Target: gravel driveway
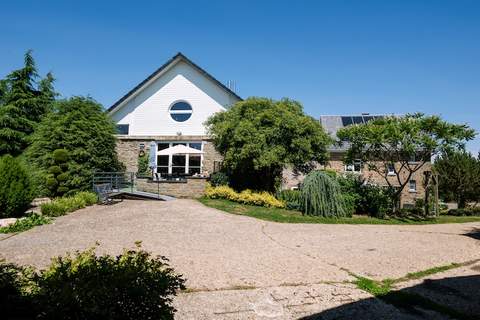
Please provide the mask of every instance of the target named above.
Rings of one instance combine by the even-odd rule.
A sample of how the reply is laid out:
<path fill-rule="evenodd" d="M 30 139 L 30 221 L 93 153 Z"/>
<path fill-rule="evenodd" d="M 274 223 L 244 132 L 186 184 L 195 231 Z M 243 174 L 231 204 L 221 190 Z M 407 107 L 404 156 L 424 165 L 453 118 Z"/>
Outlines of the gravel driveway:
<path fill-rule="evenodd" d="M 97 241 L 101 243 L 100 251 L 116 254 L 126 247 L 134 247 L 134 241 L 141 240 L 145 249 L 168 257 L 177 271 L 185 275 L 190 293 L 183 293 L 177 298 L 178 318 L 193 319 L 206 318 L 274 318 L 283 319 L 296 318 L 358 301 L 359 310 L 363 310 L 362 302 L 372 297 L 344 282 L 353 279 L 349 272 L 377 279 L 394 278 L 435 266 L 480 259 L 480 241 L 467 235 L 480 228 L 480 223 L 410 226 L 370 225 L 278 224 L 229 214 L 204 206 L 195 200 L 179 200 L 164 202 L 127 200 L 121 203 L 109 206 L 92 206 L 55 220 L 53 224 L 41 226 L 8 238 L 0 238 L 0 254 L 8 260 L 41 267 L 47 265 L 51 257 L 91 246 Z M 398 315 L 398 311 L 376 299 L 369 306 L 380 310 L 376 314 L 383 318 Z"/>

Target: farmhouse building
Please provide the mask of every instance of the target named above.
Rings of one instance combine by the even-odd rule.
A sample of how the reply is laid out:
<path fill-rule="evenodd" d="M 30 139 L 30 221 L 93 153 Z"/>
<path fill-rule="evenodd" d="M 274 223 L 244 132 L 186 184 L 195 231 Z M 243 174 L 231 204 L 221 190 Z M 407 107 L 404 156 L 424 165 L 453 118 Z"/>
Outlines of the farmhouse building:
<path fill-rule="evenodd" d="M 201 196 L 204 185 L 204 179 L 221 167 L 222 157 L 215 149 L 206 131 L 204 123 L 214 113 L 224 111 L 237 102 L 243 100 L 238 95 L 182 54 L 178 53 L 129 92 L 108 109 L 108 113 L 117 125 L 117 149 L 119 158 L 125 165 L 127 171 L 138 172 L 139 156 L 148 156 L 150 166 L 156 174 L 156 179 L 161 181 L 163 177 L 182 176 L 182 185 L 171 185 L 173 179 L 165 179 L 162 191 L 166 194 L 177 196 Z M 370 180 L 381 183 L 383 178 L 367 170 L 361 163 L 343 164 L 343 157 L 347 149 L 333 145 L 330 149 L 331 159 L 327 167 L 340 173 L 349 172 L 363 175 Z M 356 116 L 322 116 L 319 120 L 326 131 L 334 137 L 340 127 L 372 120 L 375 116 L 364 115 Z M 405 191 L 405 202 L 412 202 L 419 197 L 423 197 L 423 189 L 421 181 L 422 172 L 418 172 Z M 284 170 L 283 188 L 295 188 L 303 180 L 303 176 L 288 170 Z M 146 189 L 155 187 L 146 185 Z"/>

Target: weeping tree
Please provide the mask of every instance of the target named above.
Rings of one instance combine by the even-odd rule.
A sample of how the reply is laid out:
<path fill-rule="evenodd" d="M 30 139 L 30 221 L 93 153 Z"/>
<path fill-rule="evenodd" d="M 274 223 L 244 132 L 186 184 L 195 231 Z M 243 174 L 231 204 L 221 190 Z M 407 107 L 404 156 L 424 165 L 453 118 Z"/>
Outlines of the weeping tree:
<path fill-rule="evenodd" d="M 344 200 L 341 191 L 340 186 L 337 181 L 328 174 L 322 171 L 312 171 L 305 177 L 301 191 L 301 196 L 302 200 L 301 209 L 304 214 L 327 217 L 346 217 L 350 215 L 347 212 Z"/>

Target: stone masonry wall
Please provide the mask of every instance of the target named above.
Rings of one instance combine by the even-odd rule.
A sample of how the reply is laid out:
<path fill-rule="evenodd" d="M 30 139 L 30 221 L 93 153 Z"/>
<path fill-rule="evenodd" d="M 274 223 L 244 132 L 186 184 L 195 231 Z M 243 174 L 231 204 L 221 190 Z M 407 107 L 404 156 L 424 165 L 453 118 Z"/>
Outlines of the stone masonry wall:
<path fill-rule="evenodd" d="M 178 198 L 199 198 L 203 196 L 205 192 L 206 184 L 206 178 L 201 178 L 192 177 L 185 180 L 187 181 L 159 181 L 159 182 L 148 179 L 137 179 L 137 190 L 146 192 L 157 193 L 164 195 L 172 196 Z"/>
<path fill-rule="evenodd" d="M 214 161 L 222 161 L 222 157 L 215 149 L 211 141 L 210 141 L 204 136 L 169 136 L 141 137 L 121 136 L 117 136 L 117 141 L 116 148 L 119 160 L 124 164 L 128 172 L 138 172 L 138 159 L 140 151 L 140 145 L 143 144 L 145 152 L 148 156 L 149 152 L 150 142 L 155 141 L 204 141 L 203 150 L 203 173 L 212 173 L 214 169 Z"/>

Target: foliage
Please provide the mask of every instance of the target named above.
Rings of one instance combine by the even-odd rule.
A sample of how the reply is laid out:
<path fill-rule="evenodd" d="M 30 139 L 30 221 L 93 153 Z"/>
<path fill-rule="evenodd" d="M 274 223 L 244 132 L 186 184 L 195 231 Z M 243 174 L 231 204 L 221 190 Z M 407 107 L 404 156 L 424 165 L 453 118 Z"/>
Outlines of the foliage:
<path fill-rule="evenodd" d="M 304 214 L 328 217 L 346 217 L 348 213 L 346 210 L 345 205 L 338 182 L 325 172 L 319 171 L 313 171 L 305 177 L 301 191 L 301 195 L 302 201 L 301 206 L 301 210 Z"/>
<path fill-rule="evenodd" d="M 346 202 L 347 208 L 357 214 L 367 214 L 374 217 L 384 218 L 387 213 L 390 213 L 392 206 L 392 202 L 391 191 L 388 187 L 384 187 L 371 183 L 360 176 L 352 174 L 337 177 L 337 181 L 338 181 Z"/>
<path fill-rule="evenodd" d="M 480 159 L 478 159 L 466 151 L 458 151 L 454 152 L 447 152 L 443 154 L 435 160 L 434 167 L 439 176 L 439 193 L 441 198 L 446 201 L 454 201 L 458 203 L 459 208 L 464 208 L 469 201 L 474 201 L 476 202 L 480 200 Z"/>
<path fill-rule="evenodd" d="M 146 154 L 142 154 L 144 155 L 139 155 L 138 160 L 138 174 L 143 175 L 148 175 L 150 172 L 148 155 Z"/>
<path fill-rule="evenodd" d="M 33 318 L 35 314 L 37 319 L 172 319 L 175 311 L 172 305 L 172 300 L 178 289 L 184 289 L 184 279 L 170 268 L 167 259 L 161 256 L 153 257 L 147 252 L 140 249 L 126 251 L 115 257 L 107 255 L 97 256 L 94 247 L 85 251 L 56 258 L 52 262 L 48 269 L 39 271 L 22 269 L 12 264 L 0 263 L 0 285 L 2 316 L 7 314 L 9 318 Z"/>
<path fill-rule="evenodd" d="M 267 207 L 273 207 L 282 208 L 286 205 L 283 202 L 277 199 L 271 194 L 267 192 L 253 192 L 247 189 L 239 193 L 227 186 L 219 186 L 217 187 L 207 186 L 205 193 L 206 197 L 214 199 L 225 199 L 241 203 Z"/>
<path fill-rule="evenodd" d="M 276 101 L 264 98 L 249 98 L 234 105 L 225 112 L 216 113 L 206 122 L 206 126 L 216 148 L 224 158 L 223 164 L 230 177 L 230 185 L 238 190 L 249 189 L 274 191 L 280 182 L 283 168 L 288 164 L 303 172 L 308 171 L 314 162 L 323 163 L 327 158 L 327 152 L 326 147 L 331 143 L 331 139 L 323 129 L 318 121 L 304 114 L 302 106 L 298 102 L 287 99 Z"/>
<path fill-rule="evenodd" d="M 49 190 L 52 196 L 61 196 L 69 191 L 67 183 L 69 179 L 68 170 L 68 162 L 69 158 L 68 151 L 64 149 L 57 149 L 53 151 L 53 164 L 48 169 L 48 174 L 46 177 L 46 186 Z"/>
<path fill-rule="evenodd" d="M 215 187 L 220 186 L 227 186 L 229 183 L 229 178 L 227 174 L 223 172 L 219 171 L 220 172 L 215 172 L 210 175 L 210 184 Z"/>
<path fill-rule="evenodd" d="M 470 208 L 466 208 L 452 209 L 448 210 L 448 215 L 455 216 L 480 216 L 480 207 L 474 207 Z"/>
<path fill-rule="evenodd" d="M 34 314 L 32 311 L 32 305 L 26 290 L 28 287 L 28 273 L 26 268 L 20 267 L 14 264 L 5 262 L 6 261 L 0 258 L 0 310 L 2 319 L 27 319 L 34 318 Z"/>
<path fill-rule="evenodd" d="M 357 278 L 354 283 L 356 284 L 359 289 L 366 291 L 375 296 L 382 296 L 388 294 L 392 288 L 392 281 L 388 279 L 386 280 L 380 281 L 376 281 L 368 278 L 357 276 Z"/>
<path fill-rule="evenodd" d="M 207 206 L 233 214 L 246 216 L 267 221 L 283 223 L 306 223 L 329 224 L 364 224 L 409 225 L 432 224 L 455 223 L 480 222 L 480 217 L 476 216 L 460 216 L 460 217 L 444 215 L 435 218 L 431 217 L 394 217 L 378 218 L 358 215 L 351 217 L 339 218 L 335 218 L 316 216 L 307 216 L 298 211 L 289 210 L 282 208 L 254 206 L 242 204 L 224 199 L 202 198 L 198 200 Z"/>
<path fill-rule="evenodd" d="M 17 159 L 9 155 L 7 155 L 0 158 L 0 218 L 16 216 L 20 216 L 25 213 L 34 197 L 33 189 L 30 177 L 22 163 Z"/>
<path fill-rule="evenodd" d="M 64 197 L 56 199 L 51 202 L 42 204 L 41 208 L 42 215 L 55 217 L 64 215 L 67 213 L 95 204 L 98 200 L 96 194 L 89 192 L 80 192 L 75 195 L 68 197 Z"/>
<path fill-rule="evenodd" d="M 419 170 L 435 156 L 452 149 L 463 148 L 465 142 L 474 138 L 476 132 L 467 126 L 448 123 L 437 116 L 426 116 L 422 114 L 408 114 L 399 118 L 394 116 L 376 119 L 360 125 L 353 125 L 340 129 L 337 135 L 340 140 L 349 142 L 349 148 L 346 161 L 360 160 L 367 165 L 368 169 L 381 175 L 391 190 L 395 190 L 392 194 L 396 210 L 398 206 L 401 193 L 412 177 Z M 391 180 L 388 174 L 388 166 L 394 163 L 396 176 Z"/>
<path fill-rule="evenodd" d="M 301 196 L 301 192 L 298 190 L 283 190 L 278 193 L 277 198 L 282 201 L 286 204 L 286 208 L 290 210 L 300 210 L 302 201 Z"/>
<path fill-rule="evenodd" d="M 64 176 L 66 180 L 62 182 L 62 187 L 68 188 L 67 195 L 73 194 L 79 191 L 89 190 L 91 186 L 91 179 L 94 171 L 118 171 L 122 169 L 117 157 L 115 146 L 115 128 L 113 123 L 104 112 L 99 104 L 90 98 L 75 97 L 59 101 L 55 104 L 54 112 L 49 113 L 42 121 L 33 135 L 31 147 L 27 151 L 27 156 L 30 162 L 39 167 L 46 177 L 50 168 L 55 164 L 54 151 L 61 148 L 68 152 L 69 158 L 65 165 L 66 171 Z"/>
<path fill-rule="evenodd" d="M 19 219 L 14 223 L 5 227 L 1 227 L 0 229 L 0 233 L 7 233 L 20 232 L 28 230 L 36 226 L 47 224 L 51 222 L 51 219 L 47 217 L 33 213 L 33 214 L 30 215 L 24 218 Z"/>
<path fill-rule="evenodd" d="M 50 72 L 45 78 L 38 81 L 38 75 L 34 60 L 31 54 L 31 51 L 27 51 L 24 57 L 24 66 L 20 69 L 12 71 L 5 79 L 0 81 L 0 114 L 0 155 L 10 154 L 16 156 L 22 153 L 29 143 L 29 137 L 34 131 L 37 124 L 42 118 L 51 108 L 55 95 L 52 84 L 54 80 Z"/>

